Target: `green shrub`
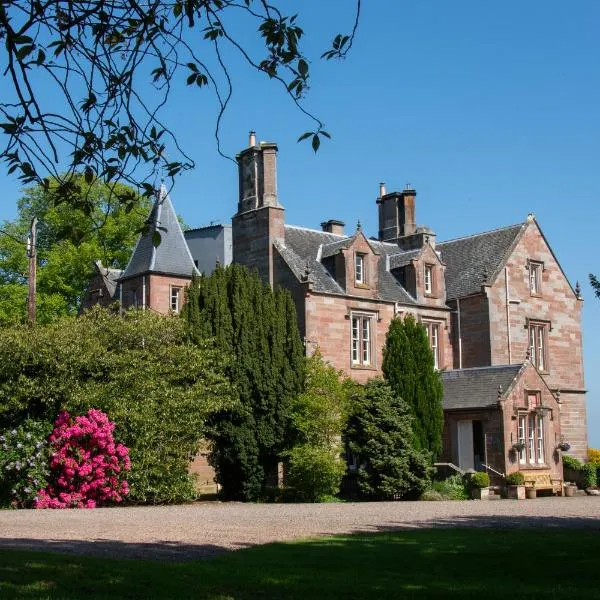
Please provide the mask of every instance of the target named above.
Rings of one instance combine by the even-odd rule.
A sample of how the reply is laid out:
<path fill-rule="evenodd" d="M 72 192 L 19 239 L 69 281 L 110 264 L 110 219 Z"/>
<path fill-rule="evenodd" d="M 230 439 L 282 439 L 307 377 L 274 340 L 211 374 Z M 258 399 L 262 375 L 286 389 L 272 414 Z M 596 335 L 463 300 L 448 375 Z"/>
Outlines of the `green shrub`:
<path fill-rule="evenodd" d="M 525 481 L 523 473 L 519 471 L 516 471 L 506 476 L 505 480 L 507 485 L 524 485 Z"/>
<path fill-rule="evenodd" d="M 489 475 L 485 472 L 477 472 L 472 475 L 470 482 L 472 488 L 485 488 L 490 486 L 490 480 Z"/>
<path fill-rule="evenodd" d="M 10 430 L 28 414 L 37 419 L 52 422 L 61 410 L 83 415 L 91 408 L 102 409 L 116 425 L 120 441 L 130 449 L 131 469 L 127 479 L 130 485 L 129 500 L 139 503 L 170 503 L 186 501 L 195 498 L 194 482 L 188 472 L 190 463 L 206 433 L 205 420 L 216 411 L 232 405 L 230 385 L 224 373 L 226 359 L 207 342 L 193 345 L 186 341 L 182 320 L 133 310 L 121 317 L 97 308 L 78 318 L 65 318 L 55 324 L 33 328 L 22 326 L 0 329 L 0 425 Z"/>
<path fill-rule="evenodd" d="M 49 458 L 48 445 L 48 437 L 52 430 L 52 424 L 49 422 L 26 420 L 19 426 L 10 430 L 3 431 L 0 436 L 0 507 L 28 508 L 32 507 L 38 492 L 46 486 L 49 473 L 48 462 Z"/>
<path fill-rule="evenodd" d="M 582 481 L 578 482 L 582 484 L 584 489 L 591 487 L 596 487 L 598 483 L 598 465 L 592 462 L 584 463 L 574 457 L 563 455 L 563 465 L 564 467 L 582 475 Z"/>
<path fill-rule="evenodd" d="M 432 488 L 432 490 L 441 495 L 443 500 L 465 500 L 469 498 L 468 490 L 467 490 L 462 476 L 458 473 L 440 481 L 434 481 Z"/>
<path fill-rule="evenodd" d="M 438 501 L 445 500 L 444 496 L 440 493 L 437 491 L 430 489 L 431 490 L 427 490 L 421 494 L 420 500 L 425 501 Z"/>
<path fill-rule="evenodd" d="M 413 444 L 414 438 L 412 428 L 413 419 L 410 408 L 381 378 L 372 378 L 363 388 L 359 389 L 353 399 L 346 437 L 350 451 L 358 456 L 360 465 L 357 480 L 358 489 L 363 496 L 372 499 L 397 499 L 405 497 L 418 498 L 429 486 L 433 469 L 431 463 L 431 453 L 416 449 Z"/>
<path fill-rule="evenodd" d="M 584 488 L 596 487 L 598 482 L 597 475 L 598 464 L 591 463 L 587 463 L 582 465 L 582 469 L 584 477 Z"/>
<path fill-rule="evenodd" d="M 341 459 L 335 450 L 305 444 L 293 448 L 288 454 L 288 470 L 286 476 L 286 484 L 294 489 L 297 500 L 312 502 L 320 502 L 338 493 L 343 475 L 346 469 L 345 463 Z"/>
<path fill-rule="evenodd" d="M 563 462 L 563 466 L 572 469 L 576 471 L 580 471 L 583 465 L 581 461 L 574 457 L 567 455 L 563 455 L 562 458 Z"/>

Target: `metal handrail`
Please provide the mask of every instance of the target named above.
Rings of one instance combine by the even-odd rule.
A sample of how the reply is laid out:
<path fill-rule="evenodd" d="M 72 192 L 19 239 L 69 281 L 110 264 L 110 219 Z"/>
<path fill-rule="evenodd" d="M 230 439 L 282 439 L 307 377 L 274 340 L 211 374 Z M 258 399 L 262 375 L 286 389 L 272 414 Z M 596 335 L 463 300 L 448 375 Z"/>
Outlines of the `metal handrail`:
<path fill-rule="evenodd" d="M 483 467 L 485 467 L 486 470 L 489 470 L 503 478 L 505 477 L 505 474 L 502 473 L 496 470 L 492 467 L 484 463 L 481 463 Z"/>

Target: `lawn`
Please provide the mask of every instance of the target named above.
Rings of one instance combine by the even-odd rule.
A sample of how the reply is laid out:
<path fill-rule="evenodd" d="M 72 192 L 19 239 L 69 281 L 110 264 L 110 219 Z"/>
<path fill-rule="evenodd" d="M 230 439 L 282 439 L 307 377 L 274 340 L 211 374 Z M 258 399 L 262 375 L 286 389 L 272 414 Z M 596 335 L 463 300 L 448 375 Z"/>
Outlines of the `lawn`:
<path fill-rule="evenodd" d="M 21 551 L 0 550 L 0 598 L 197 598 L 201 599 L 290 598 L 470 598 L 598 598 L 600 594 L 597 560 L 600 555 L 600 534 L 588 531 L 538 530 L 433 529 L 332 537 L 254 547 L 203 561 L 183 563 L 103 559 Z"/>

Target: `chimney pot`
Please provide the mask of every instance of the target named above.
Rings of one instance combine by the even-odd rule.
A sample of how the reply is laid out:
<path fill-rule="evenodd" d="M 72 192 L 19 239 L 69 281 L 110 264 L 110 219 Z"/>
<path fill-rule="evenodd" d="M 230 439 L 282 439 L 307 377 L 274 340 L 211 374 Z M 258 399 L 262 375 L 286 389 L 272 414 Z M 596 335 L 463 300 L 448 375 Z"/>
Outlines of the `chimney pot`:
<path fill-rule="evenodd" d="M 344 229 L 345 223 L 339 220 L 334 220 L 332 219 L 321 223 L 322 230 L 325 232 L 330 233 L 341 235 L 345 235 Z"/>
<path fill-rule="evenodd" d="M 386 195 L 386 187 L 384 182 L 381 182 L 379 185 L 379 196 L 380 198 Z"/>
<path fill-rule="evenodd" d="M 256 146 L 256 136 L 255 131 L 250 131 L 249 134 L 249 147 L 253 147 Z"/>

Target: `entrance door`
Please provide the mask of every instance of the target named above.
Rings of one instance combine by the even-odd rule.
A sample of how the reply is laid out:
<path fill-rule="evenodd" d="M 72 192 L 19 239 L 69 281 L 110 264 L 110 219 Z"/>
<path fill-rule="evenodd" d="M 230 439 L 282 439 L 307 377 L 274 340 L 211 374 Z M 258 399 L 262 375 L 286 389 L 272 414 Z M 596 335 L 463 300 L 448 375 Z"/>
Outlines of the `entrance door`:
<path fill-rule="evenodd" d="M 473 438 L 473 421 L 469 420 L 465 421 L 457 421 L 458 447 L 458 463 L 459 468 L 466 470 L 475 468 Z"/>

